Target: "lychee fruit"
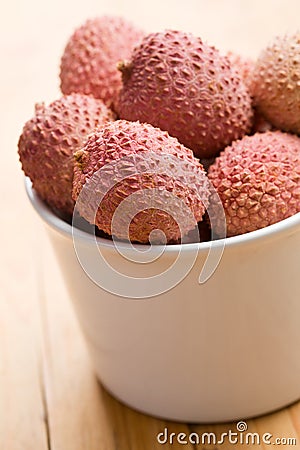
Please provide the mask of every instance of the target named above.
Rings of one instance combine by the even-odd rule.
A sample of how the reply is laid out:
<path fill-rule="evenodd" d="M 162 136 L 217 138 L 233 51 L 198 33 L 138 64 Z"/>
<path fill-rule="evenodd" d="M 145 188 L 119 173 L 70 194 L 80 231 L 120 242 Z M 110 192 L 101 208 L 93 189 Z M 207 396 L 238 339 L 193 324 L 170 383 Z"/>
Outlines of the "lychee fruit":
<path fill-rule="evenodd" d="M 36 105 L 35 116 L 26 123 L 18 142 L 19 155 L 23 170 L 33 183 L 33 187 L 40 197 L 52 207 L 63 213 L 72 214 L 74 203 L 72 199 L 72 185 L 74 161 L 73 153 L 81 148 L 90 133 L 99 126 L 103 125 L 106 121 L 114 119 L 114 114 L 106 107 L 102 101 L 81 94 L 75 94 L 68 96 L 64 96 L 47 106 L 40 104 Z"/>
<path fill-rule="evenodd" d="M 116 16 L 103 16 L 88 20 L 74 32 L 67 44 L 62 57 L 60 77 L 61 81 L 61 89 L 64 94 L 69 94 L 75 92 L 91 95 L 104 101 L 108 106 L 112 106 L 116 99 L 121 86 L 121 76 L 117 68 L 118 62 L 129 57 L 134 46 L 143 37 L 144 33 L 129 22 L 123 18 Z"/>
<path fill-rule="evenodd" d="M 180 142 L 193 150 L 196 156 L 206 158 L 214 155 L 232 141 L 243 136 L 251 127 L 252 110 L 250 96 L 245 85 L 236 71 L 232 69 L 229 59 L 221 55 L 215 48 L 203 43 L 201 39 L 190 34 L 179 31 L 169 30 L 150 34 L 144 38 L 139 46 L 135 47 L 130 60 L 119 65 L 122 74 L 123 84 L 117 109 L 120 118 L 147 122 L 169 132 L 172 136 L 177 137 Z"/>
<path fill-rule="evenodd" d="M 299 100 L 300 96 L 300 31 L 295 34 L 277 37 L 272 44 L 263 51 L 256 62 L 253 78 L 253 90 L 254 100 L 257 110 L 271 123 L 278 129 L 295 133 L 300 134 L 300 104 Z"/>
<path fill-rule="evenodd" d="M 120 239 L 143 243 L 155 242 L 156 243 L 181 241 L 189 232 L 197 227 L 197 222 L 201 221 L 209 198 L 209 190 L 208 179 L 202 166 L 191 150 L 186 148 L 167 133 L 149 124 L 119 120 L 108 124 L 103 128 L 91 135 L 83 149 L 75 153 L 75 163 L 73 187 L 73 197 L 76 201 L 76 208 L 82 217 L 103 231 Z"/>
<path fill-rule="evenodd" d="M 250 232 L 273 224 L 291 216 L 300 211 L 300 138 L 280 131 L 271 131 L 264 133 L 257 133 L 252 136 L 247 136 L 227 147 L 209 168 L 208 175 L 222 202 L 225 213 L 227 225 L 227 235 L 232 236 Z M 214 217 L 213 196 L 211 197 L 211 215 L 214 219 L 214 223 L 218 223 L 218 218 Z M 218 224 L 215 228 L 218 233 Z"/>

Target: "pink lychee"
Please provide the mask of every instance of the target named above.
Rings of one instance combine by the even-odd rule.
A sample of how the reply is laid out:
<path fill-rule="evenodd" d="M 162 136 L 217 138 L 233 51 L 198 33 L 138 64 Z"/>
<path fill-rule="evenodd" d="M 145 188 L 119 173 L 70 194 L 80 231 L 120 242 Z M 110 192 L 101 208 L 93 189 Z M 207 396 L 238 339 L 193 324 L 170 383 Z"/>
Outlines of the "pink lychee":
<path fill-rule="evenodd" d="M 270 131 L 265 133 L 257 133 L 252 136 L 247 136 L 227 147 L 209 168 L 208 176 L 220 197 L 225 211 L 227 226 L 227 235 L 232 236 L 256 230 L 278 222 L 295 214 L 300 211 L 300 137 L 277 131 Z"/>
<path fill-rule="evenodd" d="M 40 104 L 36 105 L 35 116 L 26 123 L 24 127 L 18 143 L 19 155 L 23 170 L 33 183 L 33 187 L 42 199 L 46 201 L 49 205 L 63 213 L 71 214 L 73 210 L 72 190 L 73 168 L 74 164 L 73 153 L 81 148 L 87 138 L 88 134 L 109 120 L 114 120 L 114 114 L 106 107 L 102 101 L 81 94 L 75 94 L 64 96 L 48 105 Z"/>
<path fill-rule="evenodd" d="M 87 20 L 83 25 L 78 28 L 70 38 L 64 51 L 61 62 L 61 70 L 60 74 L 61 82 L 61 89 L 64 94 L 68 94 L 76 92 L 90 95 L 103 100 L 109 107 L 115 102 L 121 87 L 121 77 L 120 73 L 117 69 L 117 65 L 120 60 L 129 58 L 133 47 L 139 42 L 145 33 L 123 18 L 116 16 L 103 16 Z"/>
<path fill-rule="evenodd" d="M 101 230 L 118 238 L 144 243 L 148 243 L 152 233 L 158 229 L 163 232 L 168 243 L 180 240 L 196 227 L 198 222 L 202 220 L 209 195 L 208 180 L 202 166 L 189 150 L 165 132 L 148 124 L 118 120 L 91 135 L 84 148 L 75 154 L 76 159 L 73 186 L 73 197 L 77 202 L 77 209 L 82 216 Z M 112 224 L 116 211 L 123 204 L 124 209 L 113 230 Z"/>

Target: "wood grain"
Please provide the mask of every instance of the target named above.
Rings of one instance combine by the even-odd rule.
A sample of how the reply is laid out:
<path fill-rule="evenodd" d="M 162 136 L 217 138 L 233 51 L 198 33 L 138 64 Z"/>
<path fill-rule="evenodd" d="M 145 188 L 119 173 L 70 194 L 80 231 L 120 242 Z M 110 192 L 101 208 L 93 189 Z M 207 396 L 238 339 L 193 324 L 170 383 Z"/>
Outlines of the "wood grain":
<path fill-rule="evenodd" d="M 170 433 L 196 433 L 214 432 L 218 435 L 231 429 L 236 430 L 236 424 L 196 425 L 173 423 L 145 416 L 121 404 L 104 391 L 94 376 L 84 342 L 66 292 L 62 278 L 46 236 L 24 193 L 22 176 L 16 152 L 17 142 L 23 123 L 32 115 L 34 102 L 43 100 L 50 101 L 59 95 L 58 70 L 59 58 L 67 38 L 73 29 L 87 17 L 105 13 L 123 14 L 147 29 L 178 28 L 193 31 L 224 51 L 230 49 L 254 57 L 273 35 L 299 28 L 300 4 L 298 0 L 209 0 L 162 1 L 138 2 L 133 0 L 104 2 L 100 0 L 87 0 L 80 2 L 53 0 L 47 4 L 36 0 L 14 0 L 1 4 L 0 25 L 0 48 L 3 66 L 0 72 L 1 191 L 0 225 L 1 229 L 0 312 L 0 450 L 155 450 L 160 448 L 173 449 L 185 448 L 190 449 L 229 448 L 228 444 L 217 447 L 213 445 L 181 445 L 177 443 L 161 445 L 157 442 L 156 436 L 167 427 Z M 297 445 L 284 447 L 300 449 L 300 402 L 271 415 L 247 421 L 250 432 L 272 433 L 274 437 L 297 438 Z M 252 445 L 253 449 L 266 449 L 269 445 Z M 239 443 L 235 448 L 244 449 L 250 447 Z"/>

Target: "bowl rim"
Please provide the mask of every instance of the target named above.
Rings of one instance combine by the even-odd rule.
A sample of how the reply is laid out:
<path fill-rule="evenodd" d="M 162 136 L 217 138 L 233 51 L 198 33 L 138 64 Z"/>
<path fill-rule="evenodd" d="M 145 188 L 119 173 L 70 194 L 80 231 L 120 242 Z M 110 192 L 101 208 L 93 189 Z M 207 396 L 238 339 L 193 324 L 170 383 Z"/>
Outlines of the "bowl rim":
<path fill-rule="evenodd" d="M 295 232 L 300 226 L 300 212 L 281 221 L 263 228 L 250 232 L 244 234 L 217 240 L 197 243 L 171 244 L 164 247 L 164 252 L 169 253 L 178 252 L 179 250 L 187 252 L 191 251 L 193 252 L 197 251 L 218 250 L 222 247 L 235 247 L 243 245 L 256 243 L 270 239 L 274 239 L 283 234 Z M 93 235 L 85 231 L 74 228 L 68 223 L 56 215 L 53 211 L 38 195 L 33 188 L 32 183 L 29 177 L 25 177 L 25 189 L 30 202 L 38 214 L 50 227 L 66 237 L 71 238 L 75 237 L 83 240 L 87 243 L 97 243 L 103 247 L 110 248 L 114 248 L 114 242 L 110 240 Z M 130 250 L 132 247 L 125 242 L 118 242 L 118 247 Z M 150 248 L 145 244 L 137 244 L 139 248 Z M 154 246 L 159 250 L 160 246 Z"/>

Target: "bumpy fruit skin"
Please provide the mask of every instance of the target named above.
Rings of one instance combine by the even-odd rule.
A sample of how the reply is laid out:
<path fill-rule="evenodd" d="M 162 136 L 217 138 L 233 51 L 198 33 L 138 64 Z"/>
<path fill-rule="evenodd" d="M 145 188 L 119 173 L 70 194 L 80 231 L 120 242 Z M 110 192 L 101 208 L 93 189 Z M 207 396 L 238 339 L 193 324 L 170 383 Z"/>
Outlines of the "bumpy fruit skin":
<path fill-rule="evenodd" d="M 297 136 L 277 131 L 263 133 L 258 133 L 252 136 L 247 136 L 240 140 L 235 142 L 224 150 L 209 169 L 208 176 L 220 197 L 225 211 L 227 226 L 227 235 L 232 236 L 250 232 L 278 222 L 295 214 L 300 211 L 300 140 Z"/>
<path fill-rule="evenodd" d="M 129 57 L 133 48 L 142 38 L 144 33 L 123 18 L 115 16 L 105 16 L 87 20 L 82 26 L 75 30 L 68 42 L 61 60 L 61 70 L 60 74 L 61 84 L 61 89 L 64 94 L 69 94 L 75 92 L 92 95 L 96 98 L 102 99 L 108 106 L 112 106 L 116 99 L 121 86 L 121 76 L 117 68 L 118 61 Z"/>
<path fill-rule="evenodd" d="M 101 230 L 120 239 L 129 240 L 141 243 L 148 243 L 150 234 L 153 230 L 159 229 L 163 232 L 168 243 L 178 241 L 196 227 L 197 222 L 201 221 L 209 198 L 209 189 L 208 180 L 203 168 L 190 149 L 185 148 L 177 139 L 171 137 L 165 132 L 148 124 L 118 120 L 91 135 L 84 148 L 75 154 L 75 163 L 73 187 L 73 198 L 77 201 L 76 206 L 80 214 L 91 223 L 95 224 Z M 112 219 L 117 208 L 124 200 L 137 193 L 147 193 L 149 189 L 157 189 L 155 196 L 155 207 L 151 206 L 148 198 L 142 196 L 133 203 L 138 212 L 133 214 L 130 205 L 117 223 L 115 230 L 112 230 Z M 186 215 L 186 210 L 175 207 L 174 199 L 180 199 L 186 206 L 191 213 L 192 220 Z M 92 182 L 91 190 L 84 194 L 86 187 L 82 190 L 85 184 L 90 182 L 98 174 L 96 181 Z M 175 211 L 179 216 L 181 232 L 174 217 L 171 213 Z M 104 193 L 100 201 L 96 194 L 100 191 Z M 120 181 L 119 174 L 125 174 L 125 178 Z M 171 207 L 171 211 L 164 211 L 165 206 Z M 129 234 L 125 225 L 129 224 Z M 157 243 L 161 243 L 158 238 Z"/>
<path fill-rule="evenodd" d="M 251 100 L 246 87 L 235 69 L 231 67 L 230 61 L 219 53 L 215 48 L 203 43 L 201 39 L 192 35 L 179 31 L 168 30 L 163 32 L 150 34 L 144 38 L 139 46 L 135 47 L 130 61 L 119 66 L 123 76 L 123 87 L 121 91 L 117 111 L 120 118 L 150 123 L 168 132 L 186 146 L 192 149 L 196 156 L 206 158 L 214 155 L 232 141 L 243 136 L 250 129 L 252 113 Z"/>
<path fill-rule="evenodd" d="M 103 125 L 107 120 L 114 120 L 114 114 L 106 107 L 102 101 L 86 96 L 78 94 L 64 96 L 47 106 L 40 104 L 36 105 L 36 115 L 26 123 L 18 142 L 19 155 L 23 170 L 33 183 L 33 187 L 42 199 L 62 213 L 71 214 L 73 210 L 72 189 L 73 170 L 74 164 L 73 153 L 81 148 L 90 133 L 99 126 Z"/>
<path fill-rule="evenodd" d="M 253 90 L 254 100 L 257 110 L 271 123 L 277 128 L 282 130 L 300 134 L 300 128 L 300 32 L 290 36 L 277 37 L 272 44 L 263 51 L 257 61 L 254 72 L 253 81 Z"/>

